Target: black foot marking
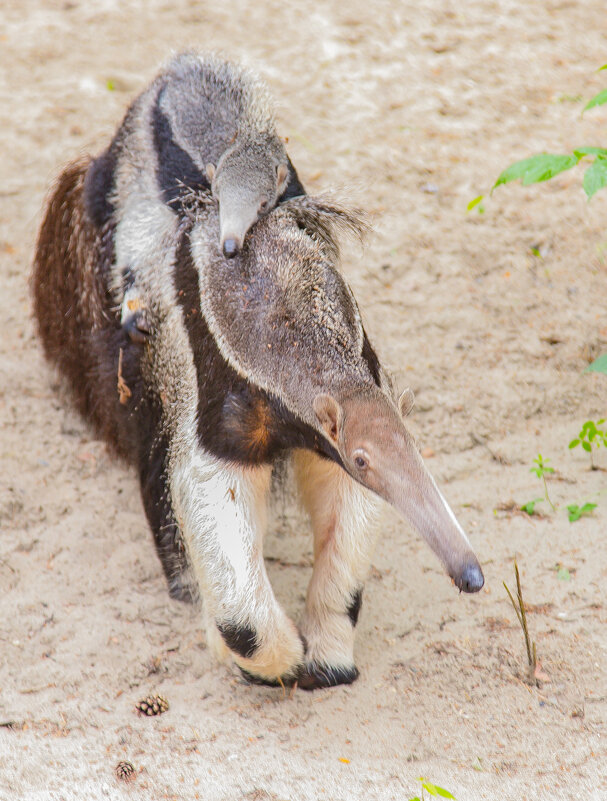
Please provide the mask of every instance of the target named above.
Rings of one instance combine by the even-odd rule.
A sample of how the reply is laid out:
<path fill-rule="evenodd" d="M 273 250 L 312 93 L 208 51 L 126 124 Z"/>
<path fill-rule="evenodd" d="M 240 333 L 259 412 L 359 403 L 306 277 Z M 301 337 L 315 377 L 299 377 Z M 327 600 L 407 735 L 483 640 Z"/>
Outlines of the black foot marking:
<path fill-rule="evenodd" d="M 217 627 L 229 649 L 244 658 L 251 658 L 257 649 L 257 634 L 255 629 L 245 625 L 239 626 L 228 623 L 222 624 L 216 623 Z"/>
<path fill-rule="evenodd" d="M 342 684 L 351 684 L 359 677 L 359 671 L 355 666 L 349 667 L 334 667 L 327 665 L 313 662 L 307 664 L 300 673 L 297 679 L 298 687 L 305 690 L 311 690 L 335 686 Z"/>
<path fill-rule="evenodd" d="M 148 339 L 151 333 L 151 326 L 145 315 L 142 311 L 137 311 L 127 318 L 123 324 L 123 328 L 126 332 L 131 340 L 136 343 L 141 344 L 145 343 Z"/>

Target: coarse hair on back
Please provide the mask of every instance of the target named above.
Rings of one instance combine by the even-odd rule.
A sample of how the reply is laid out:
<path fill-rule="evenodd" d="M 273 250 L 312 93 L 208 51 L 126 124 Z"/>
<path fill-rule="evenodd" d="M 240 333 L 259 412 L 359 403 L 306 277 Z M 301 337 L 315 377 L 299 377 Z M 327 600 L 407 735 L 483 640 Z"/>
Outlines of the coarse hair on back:
<path fill-rule="evenodd" d="M 323 194 L 316 196 L 304 195 L 293 198 L 279 205 L 273 214 L 283 215 L 291 219 L 314 240 L 320 244 L 323 249 L 333 261 L 338 261 L 340 252 L 338 234 L 348 235 L 362 242 L 370 230 L 367 213 L 360 208 L 348 207 L 329 194 Z"/>
<path fill-rule="evenodd" d="M 160 73 L 160 77 L 169 77 L 190 85 L 193 92 L 202 90 L 207 97 L 222 96 L 228 99 L 238 110 L 239 126 L 241 130 L 252 130 L 259 134 L 273 134 L 275 130 L 275 108 L 273 99 L 265 82 L 258 77 L 253 70 L 229 60 L 218 51 L 205 52 L 194 49 L 189 49 L 172 56 Z"/>

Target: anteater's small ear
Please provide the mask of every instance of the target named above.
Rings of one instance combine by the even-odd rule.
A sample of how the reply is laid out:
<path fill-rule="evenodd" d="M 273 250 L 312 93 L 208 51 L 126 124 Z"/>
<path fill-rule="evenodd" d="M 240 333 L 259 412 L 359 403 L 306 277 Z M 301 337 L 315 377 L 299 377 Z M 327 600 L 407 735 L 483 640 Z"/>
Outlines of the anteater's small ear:
<path fill-rule="evenodd" d="M 207 177 L 210 183 L 212 183 L 215 175 L 216 170 L 215 165 L 211 164 L 213 163 L 208 163 L 205 168 L 206 174 Z"/>
<path fill-rule="evenodd" d="M 278 195 L 280 196 L 286 188 L 288 179 L 289 172 L 288 167 L 286 163 L 282 163 L 278 165 L 277 170 L 276 176 L 277 190 Z"/>
<path fill-rule="evenodd" d="M 404 418 L 409 414 L 413 407 L 415 402 L 414 392 L 409 388 L 404 390 L 399 399 L 398 404 L 401 415 Z"/>
<path fill-rule="evenodd" d="M 342 409 L 338 402 L 330 395 L 326 394 L 319 394 L 314 398 L 313 407 L 316 415 L 325 433 L 333 443 L 337 443 L 339 436 L 339 431 L 342 415 Z"/>

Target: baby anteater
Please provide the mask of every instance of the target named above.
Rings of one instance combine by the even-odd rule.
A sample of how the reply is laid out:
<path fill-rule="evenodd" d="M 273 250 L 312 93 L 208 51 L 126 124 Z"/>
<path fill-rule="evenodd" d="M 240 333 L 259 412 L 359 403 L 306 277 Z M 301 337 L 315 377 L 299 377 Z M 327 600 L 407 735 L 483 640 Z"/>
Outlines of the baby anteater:
<path fill-rule="evenodd" d="M 111 215 L 118 226 L 118 244 L 125 239 L 132 245 L 116 255 L 126 260 L 122 266 L 132 269 L 133 259 L 153 252 L 159 245 L 158 233 L 162 234 L 171 220 L 163 216 L 162 204 L 179 216 L 185 199 L 192 191 L 207 190 L 219 202 L 220 246 L 228 259 L 237 255 L 251 226 L 279 202 L 305 193 L 276 129 L 273 105 L 268 90 L 261 80 L 247 70 L 215 55 L 187 52 L 174 57 L 132 104 L 108 149 L 90 165 L 85 182 L 85 203 L 91 217 L 100 227 Z"/>

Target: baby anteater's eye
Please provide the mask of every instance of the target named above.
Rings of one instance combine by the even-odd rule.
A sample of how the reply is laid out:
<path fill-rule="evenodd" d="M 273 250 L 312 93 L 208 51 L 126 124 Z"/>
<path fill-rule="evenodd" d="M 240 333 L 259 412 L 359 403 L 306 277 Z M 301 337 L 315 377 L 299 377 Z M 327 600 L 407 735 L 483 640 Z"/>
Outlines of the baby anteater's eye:
<path fill-rule="evenodd" d="M 265 199 L 260 202 L 259 208 L 259 212 L 261 213 L 265 213 L 269 210 L 270 206 L 270 201 L 267 199 Z"/>

